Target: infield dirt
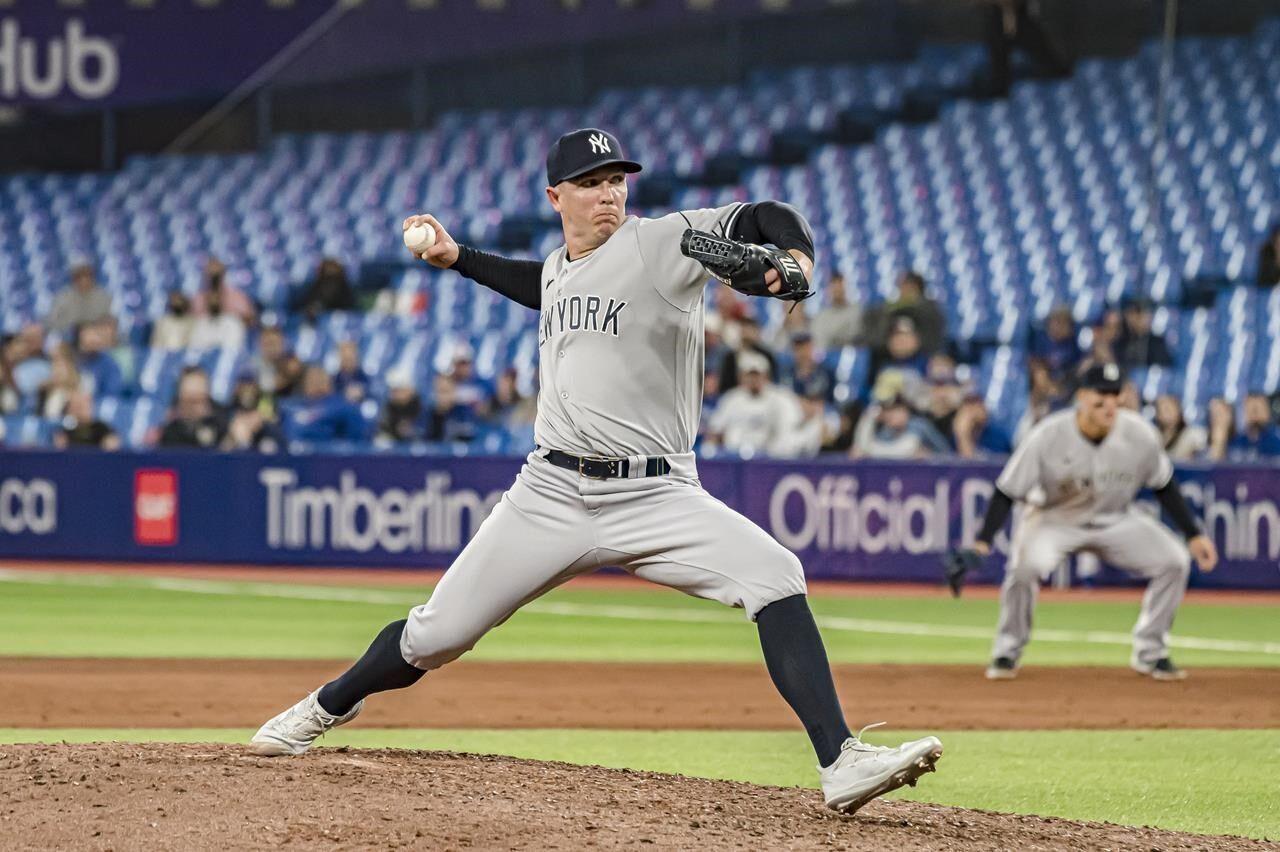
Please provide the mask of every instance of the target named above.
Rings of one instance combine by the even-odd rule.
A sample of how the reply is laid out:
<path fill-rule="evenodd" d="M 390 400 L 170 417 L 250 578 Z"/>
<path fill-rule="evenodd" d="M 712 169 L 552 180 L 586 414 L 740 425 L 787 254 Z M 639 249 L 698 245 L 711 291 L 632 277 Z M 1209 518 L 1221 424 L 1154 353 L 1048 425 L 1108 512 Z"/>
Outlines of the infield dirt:
<path fill-rule="evenodd" d="M 823 810 L 815 792 L 621 770 L 439 752 L 321 749 L 291 760 L 255 758 L 240 747 L 218 745 L 93 744 L 0 746 L 0 832 L 5 848 L 148 849 L 286 848 L 291 849 L 644 849 L 939 850 L 943 852 L 1022 849 L 1205 850 L 1277 849 L 1277 845 L 1237 838 L 1190 835 L 1132 827 L 983 812 L 907 802 L 874 802 L 850 818 Z"/>
<path fill-rule="evenodd" d="M 379 696 L 362 715 L 360 726 L 429 728 L 794 729 L 797 723 L 760 664 L 666 664 L 462 661 L 432 673 L 415 688 Z M 1028 667 L 1015 682 L 987 682 L 978 667 L 909 665 L 843 665 L 835 668 L 842 699 L 851 718 L 865 722 L 885 720 L 898 729 L 1270 728 L 1280 726 L 1280 679 L 1273 671 L 1238 668 L 1196 669 L 1187 681 L 1161 684 L 1119 668 Z M 0 705 L 0 727 L 254 727 L 345 669 L 345 662 L 325 661 L 0 658 L 0 679 L 7 697 Z"/>

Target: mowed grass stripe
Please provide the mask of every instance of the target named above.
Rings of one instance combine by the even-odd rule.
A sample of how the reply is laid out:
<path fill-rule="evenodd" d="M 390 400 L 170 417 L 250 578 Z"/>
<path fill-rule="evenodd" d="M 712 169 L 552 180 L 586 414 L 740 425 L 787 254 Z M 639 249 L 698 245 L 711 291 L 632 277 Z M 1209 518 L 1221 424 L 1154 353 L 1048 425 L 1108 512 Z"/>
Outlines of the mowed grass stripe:
<path fill-rule="evenodd" d="M 1 582 L 114 589 L 137 588 L 200 595 L 316 601 L 411 607 L 423 601 L 423 593 L 346 587 L 298 585 L 243 581 L 223 581 L 157 577 L 123 577 L 115 575 L 88 575 L 0 569 Z M 559 617 L 692 624 L 740 624 L 742 615 L 731 611 L 642 605 L 591 604 L 542 600 L 525 605 L 521 613 Z M 989 641 L 993 632 L 988 627 L 857 618 L 818 614 L 817 621 L 822 630 L 935 639 L 960 639 Z M 1280 642 L 1257 641 L 1178 635 L 1170 636 L 1171 648 L 1219 652 L 1225 654 L 1254 654 L 1280 657 Z M 1034 641 L 1081 645 L 1129 646 L 1132 638 L 1127 632 L 1041 628 L 1034 633 Z"/>
<path fill-rule="evenodd" d="M 925 777 L 917 788 L 900 791 L 892 796 L 948 805 L 1199 832 L 1280 838 L 1280 814 L 1273 795 L 1280 786 L 1280 731 L 1133 730 L 1129 731 L 1061 731 L 937 732 L 946 748 L 937 773 Z M 512 755 L 524 758 L 657 771 L 773 785 L 815 787 L 817 780 L 808 739 L 800 732 L 708 731 L 508 730 L 394 730 L 361 728 L 357 725 L 330 733 L 321 741 L 324 746 L 409 748 Z M 246 729 L 0 730 L 0 743 L 120 741 L 245 742 L 253 733 Z M 878 744 L 892 744 L 927 732 L 877 730 L 866 738 Z M 290 772 L 306 767 L 301 761 L 290 766 Z"/>

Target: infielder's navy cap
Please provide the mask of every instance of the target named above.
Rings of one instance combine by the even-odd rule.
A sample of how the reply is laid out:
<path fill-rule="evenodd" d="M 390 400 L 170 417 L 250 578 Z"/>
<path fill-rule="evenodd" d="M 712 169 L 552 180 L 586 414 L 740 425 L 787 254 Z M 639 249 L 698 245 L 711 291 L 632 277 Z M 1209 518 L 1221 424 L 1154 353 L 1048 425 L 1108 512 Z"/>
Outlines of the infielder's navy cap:
<path fill-rule="evenodd" d="M 1081 378 L 1080 387 L 1108 394 L 1118 394 L 1122 391 L 1124 377 L 1119 366 L 1113 363 L 1091 365 L 1086 370 Z"/>
<path fill-rule="evenodd" d="M 595 128 L 583 128 L 563 135 L 551 146 L 546 159 L 548 186 L 554 186 L 562 181 L 575 178 L 606 165 L 619 166 L 625 173 L 636 173 L 642 170 L 641 165 L 625 158 L 620 144 L 616 137 L 606 131 Z"/>

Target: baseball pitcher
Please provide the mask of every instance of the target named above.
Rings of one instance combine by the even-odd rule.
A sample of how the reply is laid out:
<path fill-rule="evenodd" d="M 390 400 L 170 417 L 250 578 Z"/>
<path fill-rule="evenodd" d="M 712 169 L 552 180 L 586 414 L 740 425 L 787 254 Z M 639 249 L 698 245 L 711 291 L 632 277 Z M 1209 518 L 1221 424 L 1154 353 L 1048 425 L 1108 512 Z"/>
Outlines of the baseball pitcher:
<path fill-rule="evenodd" d="M 1029 502 L 1014 531 L 1001 594 L 1000 618 L 987 678 L 996 680 L 1016 678 L 1022 652 L 1030 637 L 1038 586 L 1069 554 L 1092 552 L 1108 562 L 1149 581 L 1133 636 L 1132 669 L 1159 680 L 1180 680 L 1187 675 L 1168 656 L 1168 635 L 1186 587 L 1190 569 L 1188 549 L 1202 570 L 1211 571 L 1218 561 L 1214 543 L 1201 530 L 1181 494 L 1158 432 L 1138 414 L 1117 406 L 1123 380 L 1119 366 L 1099 363 L 1085 372 L 1074 408 L 1052 414 L 1037 424 L 1012 455 L 995 484 L 994 494 L 972 549 L 979 555 L 989 555 L 995 534 L 1003 527 L 1014 501 Z M 1168 528 L 1133 505 L 1136 493 L 1149 487 L 1187 541 L 1185 547 Z"/>
<path fill-rule="evenodd" d="M 943 747 L 933 736 L 889 748 L 868 746 L 850 733 L 840 708 L 822 641 L 807 605 L 805 577 L 796 556 L 701 487 L 692 450 L 701 411 L 705 282 L 708 272 L 747 294 L 797 301 L 808 296 L 814 251 L 809 225 L 792 207 L 772 201 L 674 213 L 654 220 L 626 215 L 627 175 L 642 168 L 624 157 L 618 138 L 600 129 L 582 129 L 563 135 L 548 152 L 546 197 L 561 219 L 565 243 L 541 262 L 508 259 L 457 244 L 433 216 L 410 216 L 404 227 L 430 224 L 438 237 L 420 257 L 438 268 L 450 268 L 538 312 L 540 383 L 534 449 L 511 487 L 424 603 L 384 629 L 350 670 L 265 724 L 252 740 L 252 751 L 264 755 L 300 755 L 324 732 L 357 716 L 367 695 L 409 686 L 429 671 L 455 660 L 518 608 L 579 574 L 607 565 L 619 565 L 639 577 L 744 610 L 756 622 L 768 671 L 780 692 L 802 721 L 817 754 L 826 805 L 849 812 L 933 769 Z"/>

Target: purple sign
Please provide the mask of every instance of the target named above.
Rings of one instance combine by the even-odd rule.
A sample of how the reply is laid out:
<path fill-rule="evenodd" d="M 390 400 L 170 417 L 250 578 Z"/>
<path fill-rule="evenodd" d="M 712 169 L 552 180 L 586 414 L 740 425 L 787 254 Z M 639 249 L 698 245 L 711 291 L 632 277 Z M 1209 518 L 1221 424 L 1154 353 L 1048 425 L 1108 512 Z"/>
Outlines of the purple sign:
<path fill-rule="evenodd" d="M 444 567 L 457 555 L 516 476 L 521 459 L 472 457 L 446 458 L 390 455 L 265 457 L 246 455 L 0 452 L 0 557 L 260 564 Z M 940 555 L 957 542 L 969 542 L 980 525 L 998 468 L 988 464 L 711 461 L 698 465 L 704 487 L 755 522 L 799 556 L 811 578 L 941 582 Z M 1280 468 L 1227 466 L 1180 470 L 1183 492 L 1220 549 L 1223 561 L 1215 572 L 1194 577 L 1195 586 L 1280 589 Z M 1007 538 L 1003 534 L 976 580 L 995 583 L 1001 577 Z M 1141 508 L 1156 512 L 1154 501 L 1144 501 Z M 1107 572 L 1104 582 L 1121 577 Z"/>
<path fill-rule="evenodd" d="M 222 94 L 234 89 L 289 46 L 289 52 L 273 81 L 288 84 L 337 79 L 426 63 L 465 59 L 500 61 L 505 54 L 545 50 L 550 57 L 567 46 L 671 31 L 674 44 L 693 27 L 724 28 L 728 22 L 769 15 L 762 0 L 721 0 L 712 11 L 692 10 L 686 0 L 654 0 L 622 9 L 615 1 L 574 7 L 551 0 L 509 0 L 497 9 L 470 1 L 427 6 L 403 0 L 304 0 L 283 4 L 260 0 L 239 0 L 210 3 L 182 0 L 142 3 L 132 0 L 98 0 L 74 5 L 42 0 L 19 0 L 13 8 L 0 12 L 0 102 L 69 105 L 122 105 Z M 871 47 L 898 43 L 894 14 L 867 14 L 867 25 L 850 34 L 851 41 Z M 826 0 L 794 0 L 784 15 L 827 8 Z"/>

